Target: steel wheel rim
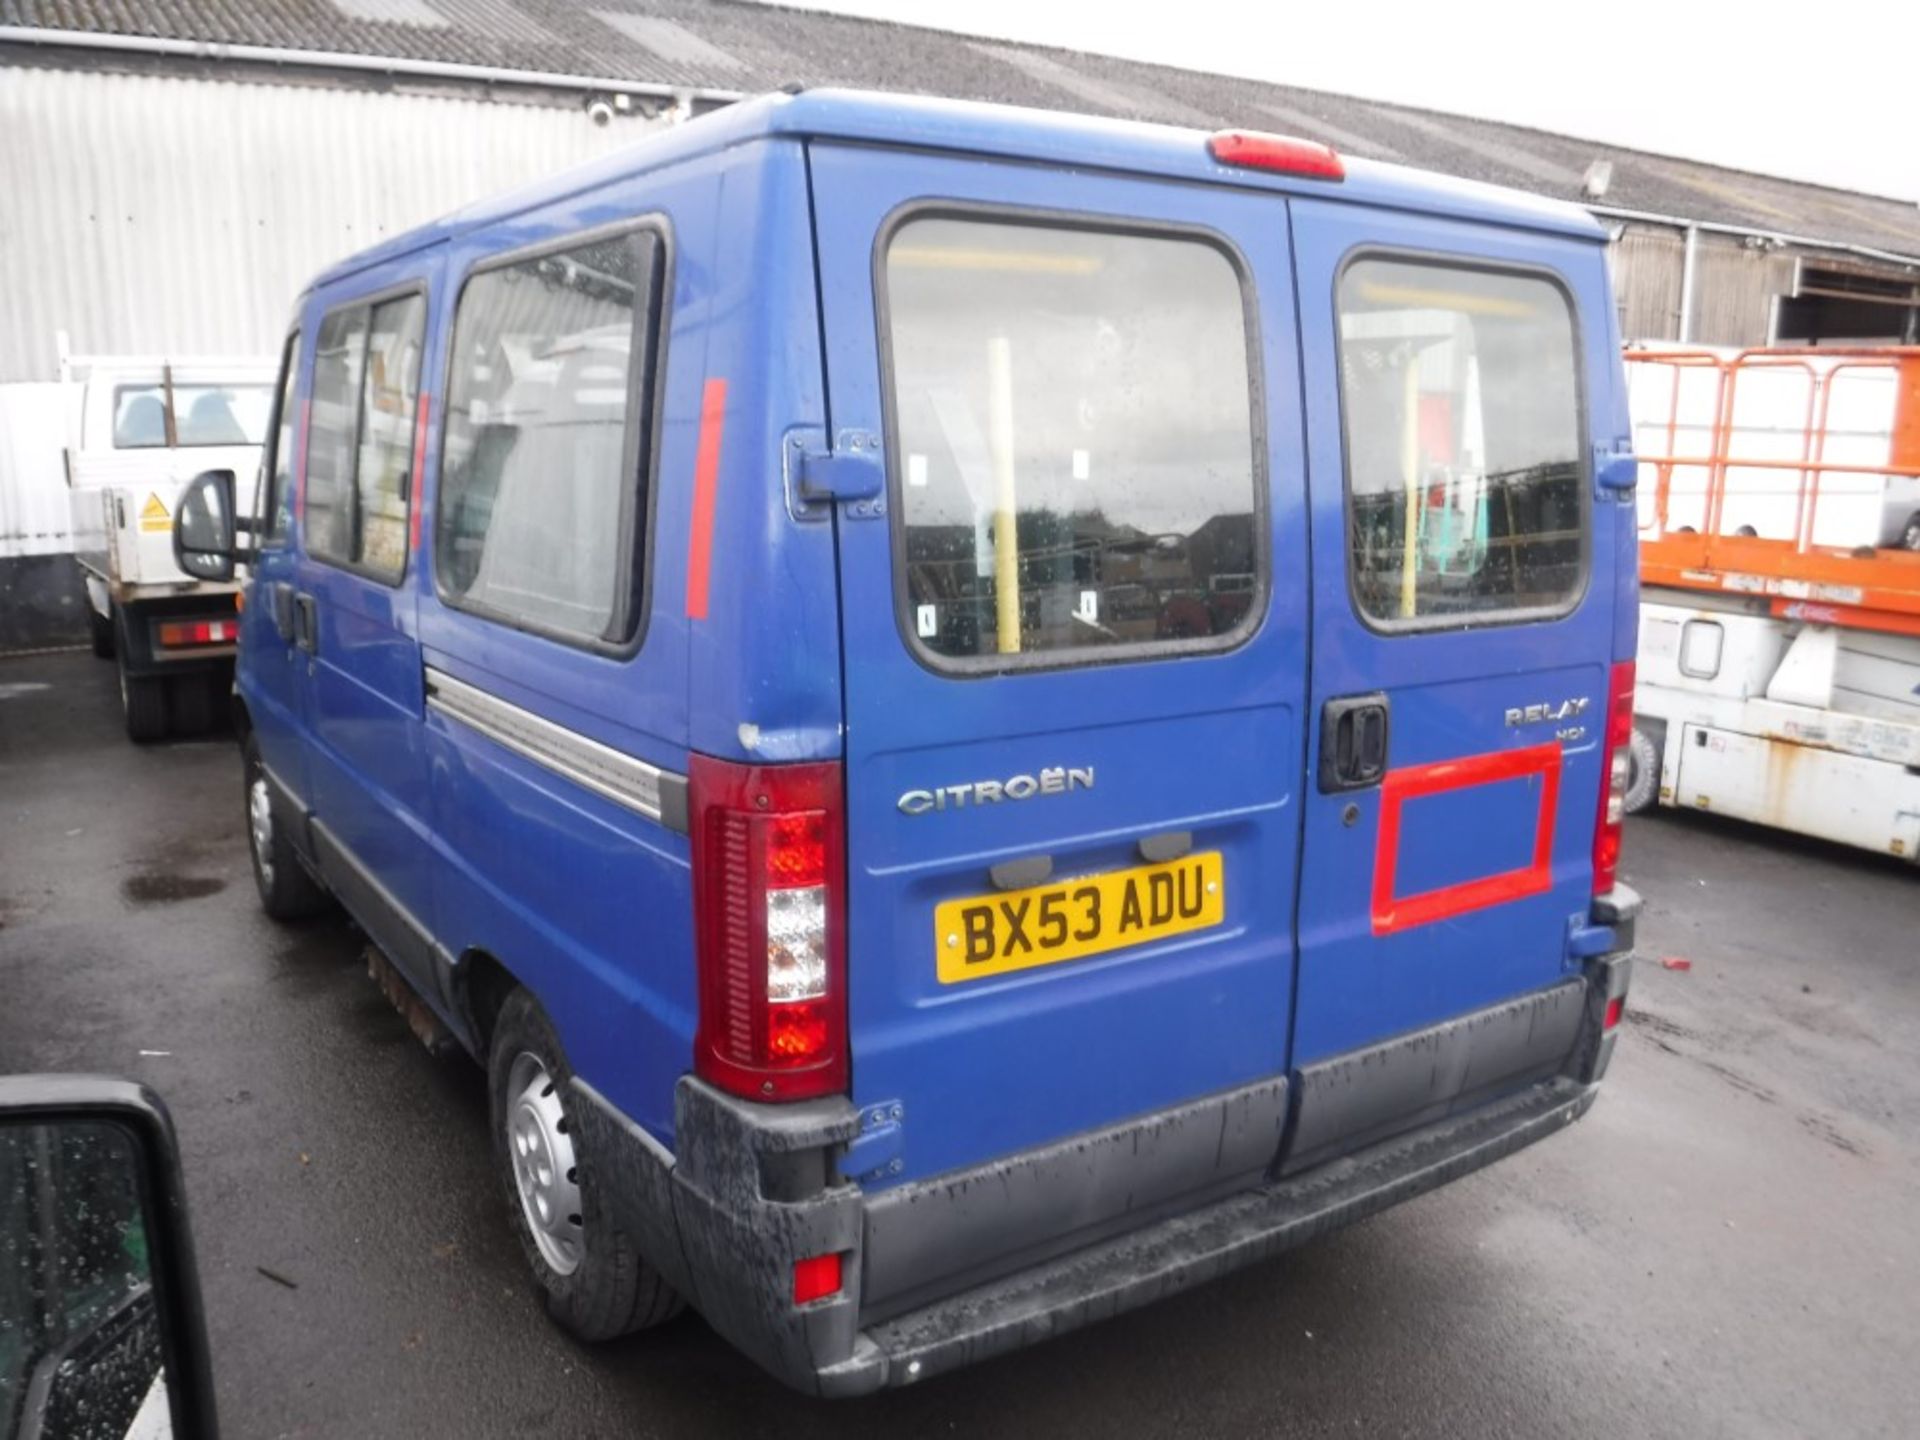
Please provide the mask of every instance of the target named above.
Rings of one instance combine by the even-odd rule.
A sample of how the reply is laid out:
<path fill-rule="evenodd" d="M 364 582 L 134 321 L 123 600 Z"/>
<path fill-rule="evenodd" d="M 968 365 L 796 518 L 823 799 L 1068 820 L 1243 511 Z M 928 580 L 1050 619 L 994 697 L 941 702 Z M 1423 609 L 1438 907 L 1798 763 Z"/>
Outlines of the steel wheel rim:
<path fill-rule="evenodd" d="M 578 1267 L 583 1253 L 581 1197 L 577 1182 L 577 1156 L 555 1084 L 539 1057 L 524 1051 L 515 1057 L 509 1069 L 505 1125 L 507 1146 L 516 1192 L 526 1224 L 544 1261 L 559 1275 L 569 1275 Z"/>
<path fill-rule="evenodd" d="M 272 855 L 273 825 L 270 794 L 264 776 L 256 775 L 249 785 L 248 802 L 249 836 L 255 862 L 264 885 L 271 888 L 274 878 Z"/>

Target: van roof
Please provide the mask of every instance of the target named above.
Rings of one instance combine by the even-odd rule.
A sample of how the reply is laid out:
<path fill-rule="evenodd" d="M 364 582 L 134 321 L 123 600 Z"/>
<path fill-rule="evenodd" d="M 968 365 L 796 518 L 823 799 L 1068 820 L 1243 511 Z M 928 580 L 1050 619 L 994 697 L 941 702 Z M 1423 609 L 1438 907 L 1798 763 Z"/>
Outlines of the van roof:
<path fill-rule="evenodd" d="M 325 286 L 379 263 L 620 179 L 769 137 L 837 139 L 934 151 L 985 155 L 1322 197 L 1603 240 L 1606 232 L 1585 210 L 1571 203 L 1376 161 L 1345 157 L 1346 180 L 1336 183 L 1218 165 L 1207 152 L 1203 130 L 984 103 L 841 89 L 773 93 L 726 107 L 576 167 L 489 198 L 360 252 L 321 272 L 313 286 Z"/>

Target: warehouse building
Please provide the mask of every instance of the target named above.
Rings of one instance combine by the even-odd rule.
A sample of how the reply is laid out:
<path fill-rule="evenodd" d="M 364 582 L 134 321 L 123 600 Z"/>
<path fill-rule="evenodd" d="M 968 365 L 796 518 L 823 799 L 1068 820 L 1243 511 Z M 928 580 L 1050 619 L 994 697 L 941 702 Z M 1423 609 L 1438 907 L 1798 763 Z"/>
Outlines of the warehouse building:
<path fill-rule="evenodd" d="M 1450 115 L 1114 59 L 726 0 L 265 0 L 0 0 L 0 294 L 0 647 L 72 633 L 80 617 L 70 578 L 59 377 L 63 354 L 268 354 L 276 345 L 299 285 L 328 261 L 485 194 L 590 157 L 748 94 L 788 85 L 862 85 L 1214 128 L 1237 124 L 1307 135 L 1355 155 L 1528 189 L 1585 204 L 1612 229 L 1622 331 L 1629 339 L 1710 344 L 1920 339 L 1920 207 Z"/>

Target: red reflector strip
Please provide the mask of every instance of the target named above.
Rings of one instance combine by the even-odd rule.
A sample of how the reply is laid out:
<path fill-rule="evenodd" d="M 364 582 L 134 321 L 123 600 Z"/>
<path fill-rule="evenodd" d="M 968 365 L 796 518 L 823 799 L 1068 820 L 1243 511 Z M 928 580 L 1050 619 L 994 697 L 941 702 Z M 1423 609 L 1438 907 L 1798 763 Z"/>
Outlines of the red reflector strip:
<path fill-rule="evenodd" d="M 1624 1007 L 1624 996 L 1617 996 L 1609 1000 L 1604 1013 L 1603 1022 L 1603 1031 L 1610 1031 L 1616 1028 L 1622 1019 Z"/>
<path fill-rule="evenodd" d="M 1219 164 L 1332 181 L 1342 181 L 1345 177 L 1344 163 L 1336 151 L 1318 142 L 1261 131 L 1227 130 L 1215 133 L 1208 140 L 1209 153 Z"/>
<path fill-rule="evenodd" d="M 804 1305 L 839 1293 L 842 1287 L 842 1264 L 840 1252 L 806 1258 L 795 1262 L 793 1274 L 793 1294 L 795 1305 Z"/>
<path fill-rule="evenodd" d="M 724 378 L 710 378 L 705 383 L 696 458 L 695 485 L 689 535 L 685 606 L 688 619 L 703 620 L 707 617 L 714 516 L 727 385 Z"/>
<path fill-rule="evenodd" d="M 1562 760 L 1561 748 L 1556 741 L 1539 745 L 1390 770 L 1383 779 L 1372 898 L 1372 932 L 1379 936 L 1548 891 L 1551 887 L 1551 852 Z M 1519 868 L 1404 897 L 1395 894 L 1402 808 L 1408 799 L 1533 775 L 1542 779 L 1531 862 Z"/>

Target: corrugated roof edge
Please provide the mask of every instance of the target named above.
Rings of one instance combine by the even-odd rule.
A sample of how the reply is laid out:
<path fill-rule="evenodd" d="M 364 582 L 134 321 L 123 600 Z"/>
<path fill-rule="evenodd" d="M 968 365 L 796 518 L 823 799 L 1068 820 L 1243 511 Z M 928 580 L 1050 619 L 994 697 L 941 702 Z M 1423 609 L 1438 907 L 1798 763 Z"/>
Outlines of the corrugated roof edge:
<path fill-rule="evenodd" d="M 1528 192 L 1375 161 L 1348 159 L 1346 181 L 1336 183 L 1220 165 L 1211 159 L 1204 142 L 1208 131 L 1015 106 L 866 91 L 822 89 L 760 96 L 693 119 L 602 157 L 475 204 L 344 259 L 314 278 L 313 287 L 330 285 L 377 264 L 629 176 L 771 136 L 831 140 L 1003 157 L 1314 196 L 1605 240 L 1606 229 L 1581 206 Z"/>

